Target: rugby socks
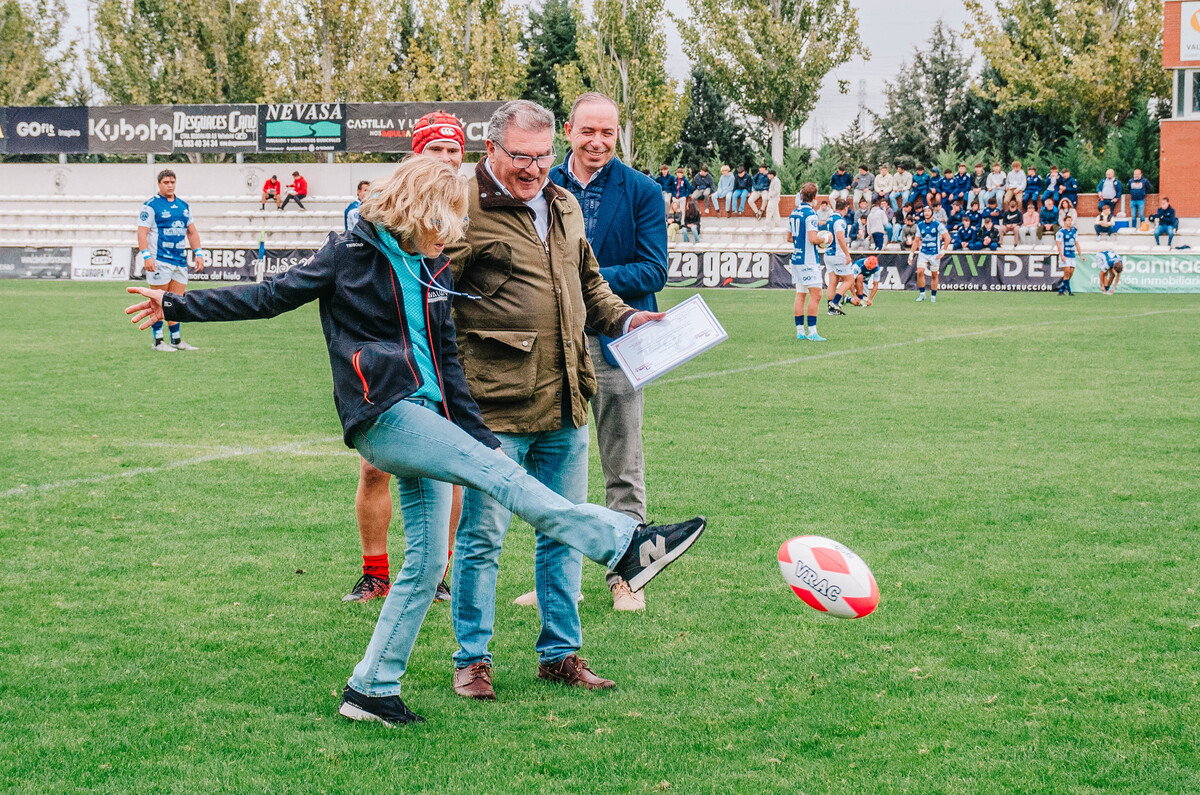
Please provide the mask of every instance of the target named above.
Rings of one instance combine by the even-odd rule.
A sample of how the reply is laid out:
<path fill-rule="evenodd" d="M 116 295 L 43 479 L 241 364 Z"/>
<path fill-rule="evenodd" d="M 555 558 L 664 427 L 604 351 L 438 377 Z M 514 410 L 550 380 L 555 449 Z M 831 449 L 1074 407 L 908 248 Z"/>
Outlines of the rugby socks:
<path fill-rule="evenodd" d="M 931 289 L 930 292 L 931 297 L 936 297 L 937 291 L 936 289 Z"/>
<path fill-rule="evenodd" d="M 1063 284 L 1063 288 L 1060 292 L 1064 290 L 1068 294 L 1073 294 L 1071 286 L 1070 279 L 1064 279 Z"/>
<path fill-rule="evenodd" d="M 794 316 L 796 331 L 796 335 L 798 339 L 806 336 L 804 325 L 805 317 L 803 316 Z"/>
<path fill-rule="evenodd" d="M 153 337 L 156 344 L 162 341 L 163 337 L 163 321 L 156 321 L 152 327 Z"/>
<path fill-rule="evenodd" d="M 363 570 L 364 574 L 386 580 L 389 578 L 389 566 L 387 553 L 379 555 L 363 555 Z"/>
<path fill-rule="evenodd" d="M 181 340 L 181 331 L 179 322 L 174 324 L 169 324 L 168 326 L 170 334 L 171 344 L 178 344 Z"/>
<path fill-rule="evenodd" d="M 807 316 L 807 323 L 809 337 L 817 334 L 817 316 Z"/>
<path fill-rule="evenodd" d="M 919 292 L 922 297 L 927 289 L 924 287 L 919 287 Z"/>
<path fill-rule="evenodd" d="M 839 306 L 844 296 L 836 294 L 830 302 L 835 307 Z"/>
<path fill-rule="evenodd" d="M 443 576 L 443 582 L 449 575 L 453 558 L 453 550 L 451 549 L 448 556 L 448 560 Z"/>

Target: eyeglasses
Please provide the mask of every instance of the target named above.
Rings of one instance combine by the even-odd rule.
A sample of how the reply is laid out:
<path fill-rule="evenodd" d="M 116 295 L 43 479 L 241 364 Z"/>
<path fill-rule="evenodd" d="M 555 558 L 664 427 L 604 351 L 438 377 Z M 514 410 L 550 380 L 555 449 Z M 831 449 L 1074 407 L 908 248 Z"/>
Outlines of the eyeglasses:
<path fill-rule="evenodd" d="M 546 168 L 552 165 L 556 157 L 554 153 L 538 156 L 533 156 L 525 154 L 514 154 L 510 152 L 501 144 L 497 141 L 493 142 L 511 159 L 514 168 L 521 169 L 527 168 L 536 163 L 539 168 Z"/>

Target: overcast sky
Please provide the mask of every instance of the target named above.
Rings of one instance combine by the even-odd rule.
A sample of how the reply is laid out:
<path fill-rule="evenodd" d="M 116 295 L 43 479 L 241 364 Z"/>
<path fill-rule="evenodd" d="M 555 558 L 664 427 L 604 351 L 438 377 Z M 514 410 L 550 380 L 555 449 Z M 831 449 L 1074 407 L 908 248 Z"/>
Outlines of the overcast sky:
<path fill-rule="evenodd" d="M 827 78 L 821 99 L 810 121 L 802 131 L 802 141 L 811 143 L 822 128 L 828 136 L 837 136 L 851 123 L 857 111 L 860 81 L 865 81 L 866 106 L 875 110 L 883 107 L 883 82 L 893 77 L 902 60 L 910 60 L 914 47 L 923 47 L 929 31 L 940 16 L 954 29 L 961 29 L 965 14 L 960 4 L 925 0 L 902 2 L 895 0 L 856 0 L 862 38 L 872 54 L 869 62 L 857 58 Z M 681 80 L 687 77 L 691 66 L 674 25 L 669 19 L 664 21 L 668 42 L 668 70 L 672 76 Z M 87 0 L 67 0 L 72 27 L 87 30 Z M 666 0 L 667 9 L 681 15 L 687 13 L 687 0 Z M 842 96 L 837 93 L 837 79 L 850 82 L 850 94 Z M 542 0 L 525 0 L 536 4 Z"/>

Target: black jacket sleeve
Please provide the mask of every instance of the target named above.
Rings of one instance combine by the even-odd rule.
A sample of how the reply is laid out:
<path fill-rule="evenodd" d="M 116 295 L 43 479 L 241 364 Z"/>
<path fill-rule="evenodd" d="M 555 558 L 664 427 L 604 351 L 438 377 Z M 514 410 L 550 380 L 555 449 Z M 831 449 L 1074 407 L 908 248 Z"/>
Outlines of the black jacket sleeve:
<path fill-rule="evenodd" d="M 254 284 L 240 285 L 217 289 L 197 290 L 182 295 L 166 294 L 163 299 L 164 316 L 169 321 L 205 322 L 271 318 L 330 294 L 333 289 L 335 236 L 331 235 L 322 248 L 310 259 L 269 280 Z"/>

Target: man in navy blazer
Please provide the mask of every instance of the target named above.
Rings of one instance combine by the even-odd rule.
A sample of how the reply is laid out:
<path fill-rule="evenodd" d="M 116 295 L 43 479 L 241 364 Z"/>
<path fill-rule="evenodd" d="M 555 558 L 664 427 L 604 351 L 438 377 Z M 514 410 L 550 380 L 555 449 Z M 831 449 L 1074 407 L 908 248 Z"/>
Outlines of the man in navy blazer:
<path fill-rule="evenodd" d="M 585 233 L 611 289 L 633 309 L 657 311 L 656 295 L 666 284 L 668 266 L 666 231 L 660 185 L 614 157 L 619 128 L 619 108 L 610 97 L 593 92 L 581 95 L 574 104 L 564 130 L 572 148 L 565 161 L 551 170 L 550 180 L 571 192 L 579 201 L 585 221 Z M 634 390 L 607 348 L 611 340 L 588 331 L 589 354 L 596 372 L 597 392 L 591 403 L 595 418 L 608 507 L 645 523 L 647 510 L 642 442 L 643 394 Z M 607 579 L 617 610 L 643 610 L 645 605 L 643 592 L 631 593 L 627 584 L 610 571 Z"/>

